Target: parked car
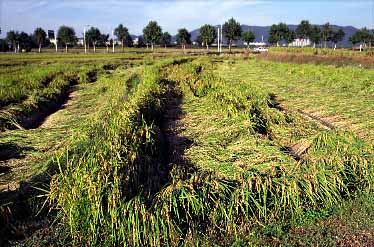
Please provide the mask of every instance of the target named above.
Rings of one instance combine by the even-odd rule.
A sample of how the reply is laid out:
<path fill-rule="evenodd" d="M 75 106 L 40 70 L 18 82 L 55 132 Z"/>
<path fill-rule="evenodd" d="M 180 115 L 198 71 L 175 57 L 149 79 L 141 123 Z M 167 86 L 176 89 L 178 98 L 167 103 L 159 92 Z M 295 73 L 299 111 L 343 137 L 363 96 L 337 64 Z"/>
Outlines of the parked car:
<path fill-rule="evenodd" d="M 264 47 L 258 47 L 254 48 L 253 52 L 255 53 L 259 53 L 268 52 L 268 49 Z"/>

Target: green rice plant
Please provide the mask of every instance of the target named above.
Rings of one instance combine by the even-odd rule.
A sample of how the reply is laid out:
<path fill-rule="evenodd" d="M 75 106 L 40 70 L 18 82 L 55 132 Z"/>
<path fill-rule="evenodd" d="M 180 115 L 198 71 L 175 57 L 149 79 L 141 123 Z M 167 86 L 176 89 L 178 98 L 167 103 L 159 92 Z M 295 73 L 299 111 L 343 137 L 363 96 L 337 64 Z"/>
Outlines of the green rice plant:
<path fill-rule="evenodd" d="M 145 66 L 141 76 L 129 75 L 127 79 L 140 83 L 130 91 L 127 86 L 135 84 L 124 79 L 113 91 L 113 102 L 104 116 L 92 125 L 88 132 L 76 137 L 76 142 L 55 159 L 60 172 L 52 181 L 49 199 L 60 209 L 62 221 L 69 229 L 74 245 L 85 244 L 105 246 L 180 246 L 198 243 L 200 239 L 212 238 L 212 243 L 223 243 L 226 236 L 237 236 L 251 230 L 253 226 L 266 226 L 271 223 L 298 218 L 308 210 L 330 207 L 350 197 L 357 191 L 366 190 L 371 192 L 373 183 L 373 148 L 352 133 L 338 130 L 319 133 L 311 141 L 311 145 L 302 160 L 289 163 L 279 160 L 259 169 L 254 165 L 230 177 L 203 166 L 193 167 L 192 172 L 187 173 L 176 164 L 174 168 L 165 165 L 165 140 L 161 129 L 162 115 L 167 103 L 167 97 L 175 85 L 184 93 L 188 104 L 206 104 L 205 108 L 214 109 L 217 114 L 216 119 L 224 123 L 247 120 L 246 131 L 237 131 L 234 135 L 250 139 L 262 134 L 263 142 L 257 146 L 275 145 L 271 139 L 277 139 L 275 128 L 288 128 L 285 114 L 273 108 L 270 94 L 258 87 L 226 83 L 218 77 L 209 75 L 212 71 L 200 61 L 180 64 L 168 60 L 157 65 Z M 197 134 L 202 134 L 209 130 L 203 129 Z"/>
<path fill-rule="evenodd" d="M 160 67 L 145 67 L 142 76 L 142 81 L 129 97 L 127 101 L 123 101 L 123 92 L 117 91 L 118 95 L 103 120 L 94 124 L 88 134 L 77 141 L 77 145 L 67 150 L 56 162 L 60 168 L 60 174 L 52 183 L 51 200 L 56 202 L 65 210 L 63 214 L 69 224 L 71 233 L 78 242 L 81 237 L 95 244 L 101 242 L 104 238 L 110 246 L 114 243 L 124 243 L 123 234 L 123 224 L 119 224 L 126 207 L 126 201 L 140 194 L 145 198 L 151 197 L 165 181 L 167 177 L 161 177 L 160 173 L 167 171 L 167 167 L 161 166 L 164 150 L 159 125 L 166 99 L 166 95 L 169 90 L 167 85 L 163 84 L 160 78 Z M 130 211 L 133 220 L 138 221 L 137 211 Z M 136 78 L 130 75 L 130 79 Z"/>

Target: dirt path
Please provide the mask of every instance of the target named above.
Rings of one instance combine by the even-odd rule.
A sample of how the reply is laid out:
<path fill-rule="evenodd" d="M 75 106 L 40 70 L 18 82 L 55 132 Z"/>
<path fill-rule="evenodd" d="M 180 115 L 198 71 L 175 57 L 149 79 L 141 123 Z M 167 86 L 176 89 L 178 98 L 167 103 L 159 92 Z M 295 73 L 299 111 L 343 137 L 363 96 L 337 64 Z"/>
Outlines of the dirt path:
<path fill-rule="evenodd" d="M 39 127 L 40 128 L 52 128 L 58 124 L 59 120 L 59 116 L 62 112 L 62 114 L 69 112 L 73 106 L 79 99 L 80 93 L 79 89 L 80 90 L 78 86 L 73 86 L 68 94 L 68 98 L 66 102 L 61 106 L 59 110 L 52 114 L 47 117 Z"/>
<path fill-rule="evenodd" d="M 187 171 L 184 169 L 193 169 L 193 167 L 183 153 L 192 145 L 192 141 L 180 133 L 184 130 L 183 121 L 184 116 L 180 106 L 183 102 L 182 96 L 176 93 L 171 93 L 169 96 L 169 101 L 168 105 L 164 114 L 164 119 L 162 125 L 162 130 L 165 136 L 168 148 L 167 153 L 167 163 L 171 168 L 174 166 L 179 166 L 176 170 L 181 171 Z M 182 172 L 181 174 L 187 174 L 186 172 Z"/>

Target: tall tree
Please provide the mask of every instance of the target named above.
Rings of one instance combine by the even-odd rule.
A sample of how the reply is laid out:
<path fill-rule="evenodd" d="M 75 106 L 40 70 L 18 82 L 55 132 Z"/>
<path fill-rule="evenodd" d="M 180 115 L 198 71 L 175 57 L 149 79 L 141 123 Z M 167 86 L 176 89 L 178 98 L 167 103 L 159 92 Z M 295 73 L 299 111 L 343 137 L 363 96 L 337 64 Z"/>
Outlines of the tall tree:
<path fill-rule="evenodd" d="M 295 31 L 289 30 L 289 31 L 286 36 L 285 39 L 289 45 L 291 43 L 296 39 L 296 35 Z"/>
<path fill-rule="evenodd" d="M 191 35 L 186 28 L 181 28 L 183 29 L 179 29 L 176 37 L 177 43 L 182 46 L 184 52 L 185 54 L 185 48 L 187 44 L 191 44 Z"/>
<path fill-rule="evenodd" d="M 296 36 L 301 39 L 305 39 L 310 38 L 310 37 L 312 33 L 312 25 L 306 20 L 302 20 L 298 26 L 297 27 L 295 31 L 296 32 Z"/>
<path fill-rule="evenodd" d="M 358 36 L 358 32 L 354 33 L 350 38 L 349 36 L 349 41 L 351 42 L 353 46 L 361 42 L 360 39 L 359 34 Z"/>
<path fill-rule="evenodd" d="M 75 32 L 73 28 L 63 25 L 58 30 L 57 37 L 59 41 L 60 42 L 64 44 L 65 44 L 65 51 L 67 54 L 68 50 L 68 44 L 74 44 L 76 41 L 77 40 Z"/>
<path fill-rule="evenodd" d="M 310 39 L 313 42 L 313 46 L 315 49 L 316 45 L 317 43 L 318 45 L 321 41 L 321 30 L 319 26 L 315 25 L 311 28 Z"/>
<path fill-rule="evenodd" d="M 121 41 L 122 51 L 124 50 L 124 46 L 125 42 L 128 38 L 130 36 L 127 28 L 125 27 L 121 24 L 120 23 L 116 29 L 115 27 L 114 33 L 116 37 L 117 35 L 118 40 L 120 40 Z"/>
<path fill-rule="evenodd" d="M 43 45 L 46 41 L 47 34 L 46 33 L 42 28 L 39 27 L 35 29 L 34 33 L 34 37 L 39 47 L 39 48 L 38 52 L 41 53 L 41 52 L 42 43 Z"/>
<path fill-rule="evenodd" d="M 337 30 L 339 31 L 333 31 L 332 37 L 331 39 L 334 44 L 334 49 L 336 49 L 337 43 L 343 40 L 345 35 L 345 32 L 341 29 Z"/>
<path fill-rule="evenodd" d="M 251 31 L 246 31 L 248 32 L 244 32 L 242 35 L 242 39 L 247 43 L 247 48 L 249 48 L 249 44 L 255 40 L 255 36 L 253 32 Z"/>
<path fill-rule="evenodd" d="M 213 43 L 217 36 L 216 29 L 212 26 L 207 24 L 200 27 L 200 33 L 199 38 L 200 36 L 200 41 L 206 46 L 207 50 L 209 50 L 209 46 Z"/>
<path fill-rule="evenodd" d="M 279 46 L 279 42 L 283 40 L 287 40 L 289 37 L 289 33 L 290 31 L 286 23 L 280 23 L 278 24 L 273 24 L 270 29 L 269 35 L 269 39 L 268 41 L 273 44 L 277 44 L 277 46 Z"/>
<path fill-rule="evenodd" d="M 354 45 L 360 43 L 361 43 L 365 46 L 372 41 L 373 37 L 373 36 L 367 28 L 363 28 L 361 29 L 356 31 L 356 33 L 352 35 L 349 39 L 350 42 Z"/>
<path fill-rule="evenodd" d="M 7 32 L 6 40 L 10 43 L 11 43 L 11 44 L 13 48 L 15 53 L 17 52 L 17 47 L 19 35 L 19 33 L 15 31 L 11 30 L 12 31 Z"/>
<path fill-rule="evenodd" d="M 94 54 L 96 51 L 96 46 L 97 42 L 99 42 L 101 37 L 101 33 L 99 29 L 95 27 L 91 27 L 86 33 L 86 38 L 85 38 L 87 42 L 92 43 L 94 51 Z"/>
<path fill-rule="evenodd" d="M 229 46 L 229 52 L 231 52 L 231 48 L 233 41 L 239 40 L 241 37 L 242 32 L 241 27 L 239 22 L 238 22 L 233 18 L 232 18 L 225 22 L 222 28 L 223 35 L 224 35 L 228 42 Z"/>
<path fill-rule="evenodd" d="M 327 48 L 327 42 L 331 41 L 333 36 L 333 30 L 330 24 L 330 23 L 327 22 L 327 23 L 323 25 L 321 32 L 321 37 L 324 42 L 324 47 Z"/>
<path fill-rule="evenodd" d="M 30 49 L 36 45 L 32 37 L 28 34 L 24 32 L 21 32 L 18 37 L 19 46 L 27 51 L 32 50 Z"/>
<path fill-rule="evenodd" d="M 161 37 L 161 42 L 163 46 L 164 44 L 165 48 L 169 45 L 171 44 L 171 38 L 172 38 L 170 34 L 168 32 L 164 32 Z"/>
<path fill-rule="evenodd" d="M 109 45 L 111 44 L 109 40 L 109 34 L 101 34 L 100 36 L 99 43 L 100 41 L 100 45 L 104 45 L 106 48 L 107 53 L 109 53 Z"/>
<path fill-rule="evenodd" d="M 143 29 L 143 36 L 146 41 L 146 42 L 151 44 L 152 52 L 154 49 L 154 45 L 160 41 L 162 34 L 162 30 L 160 26 L 158 25 L 156 21 L 150 21 L 148 25 Z"/>

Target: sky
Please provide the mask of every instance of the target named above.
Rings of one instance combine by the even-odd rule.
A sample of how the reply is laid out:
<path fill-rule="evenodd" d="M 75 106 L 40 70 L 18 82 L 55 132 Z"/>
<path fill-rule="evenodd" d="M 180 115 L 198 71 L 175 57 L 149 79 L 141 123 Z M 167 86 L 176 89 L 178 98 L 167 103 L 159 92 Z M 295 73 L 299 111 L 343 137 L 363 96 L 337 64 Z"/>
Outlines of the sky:
<path fill-rule="evenodd" d="M 0 36 L 4 37 L 7 31 L 12 30 L 25 31 L 30 34 L 37 27 L 41 27 L 46 30 L 51 29 L 57 30 L 62 24 L 74 27 L 78 36 L 82 36 L 84 25 L 96 26 L 104 33 L 111 33 L 112 29 L 120 23 L 126 26 L 132 35 L 140 35 L 144 27 L 151 20 L 157 21 L 164 31 L 175 34 L 179 28 L 184 27 L 191 31 L 205 24 L 217 25 L 232 17 L 242 24 L 263 26 L 281 22 L 289 24 L 297 24 L 305 18 L 315 24 L 322 24 L 328 22 L 336 25 L 373 28 L 374 20 L 373 16 L 374 0 L 251 0 L 207 0 L 203 1 L 183 0 L 163 0 L 159 1 L 153 0 L 63 0 L 0 0 L 0 25 L 2 32 Z"/>

